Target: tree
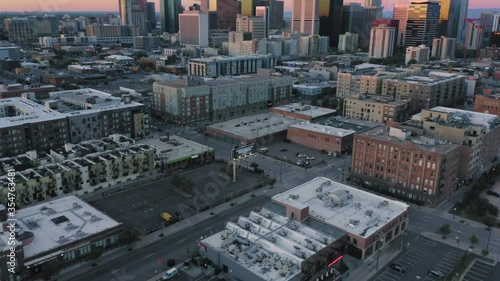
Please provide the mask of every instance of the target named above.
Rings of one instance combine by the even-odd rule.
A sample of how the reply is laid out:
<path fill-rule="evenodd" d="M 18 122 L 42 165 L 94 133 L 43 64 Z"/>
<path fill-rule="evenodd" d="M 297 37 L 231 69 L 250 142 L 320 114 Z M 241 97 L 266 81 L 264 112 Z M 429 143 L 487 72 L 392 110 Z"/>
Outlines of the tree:
<path fill-rule="evenodd" d="M 321 106 L 324 107 L 330 107 L 331 102 L 329 98 L 328 97 L 324 97 L 321 102 Z"/>
<path fill-rule="evenodd" d="M 318 106 L 318 98 L 317 96 L 313 96 L 311 100 L 311 105 L 316 106 Z"/>
<path fill-rule="evenodd" d="M 125 227 L 120 233 L 119 235 L 121 243 L 128 246 L 132 246 L 133 244 L 134 243 L 140 239 L 137 230 L 131 227 Z"/>
<path fill-rule="evenodd" d="M 407 65 L 415 64 L 418 62 L 414 59 L 410 59 L 412 60 L 408 61 Z"/>
<path fill-rule="evenodd" d="M 469 239 L 471 244 L 471 248 L 474 248 L 474 245 L 478 243 L 479 241 L 479 240 L 475 235 L 471 235 Z"/>
<path fill-rule="evenodd" d="M 444 224 L 440 227 L 439 231 L 440 231 L 442 235 L 443 233 L 443 238 L 447 238 L 445 237 L 451 233 L 451 229 L 449 224 Z"/>

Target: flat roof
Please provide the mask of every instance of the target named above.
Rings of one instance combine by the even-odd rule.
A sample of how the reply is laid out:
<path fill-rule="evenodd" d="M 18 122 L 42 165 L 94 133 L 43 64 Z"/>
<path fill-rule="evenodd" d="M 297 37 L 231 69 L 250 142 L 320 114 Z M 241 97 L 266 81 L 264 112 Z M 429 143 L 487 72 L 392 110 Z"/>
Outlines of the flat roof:
<path fill-rule="evenodd" d="M 352 130 L 348 130 L 325 125 L 317 124 L 304 121 L 300 123 L 292 125 L 289 127 L 300 129 L 316 132 L 320 133 L 327 134 L 334 136 L 343 137 L 353 134 L 357 133 L 356 132 Z"/>
<path fill-rule="evenodd" d="M 10 117 L 5 117 L 0 115 L 0 128 L 3 127 L 17 126 L 28 123 L 32 123 L 56 120 L 59 119 L 64 119 L 67 115 L 51 109 L 47 108 L 44 106 L 24 98 L 14 97 L 12 98 L 4 99 L 0 99 L 0 108 L 11 107 L 15 107 L 19 115 Z"/>
<path fill-rule="evenodd" d="M 491 123 L 494 121 L 499 121 L 499 117 L 497 115 L 491 114 L 465 110 L 439 106 L 429 109 L 429 110 L 438 112 L 449 113 L 452 120 L 448 121 L 466 122 L 470 122 L 471 124 L 483 126 L 487 123 Z"/>
<path fill-rule="evenodd" d="M 247 59 L 266 58 L 270 57 L 270 55 L 262 55 L 256 54 L 254 55 L 244 55 L 232 57 L 226 56 L 214 56 L 206 58 L 201 58 L 189 59 L 189 62 L 208 62 L 227 61 L 243 60 Z"/>
<path fill-rule="evenodd" d="M 388 79 L 390 80 L 400 82 L 406 82 L 414 84 L 425 85 L 434 85 L 447 81 L 454 79 L 461 78 L 465 78 L 465 76 L 454 73 L 434 72 L 430 72 L 427 76 L 421 75 L 416 75 L 398 79 Z"/>
<path fill-rule="evenodd" d="M 300 267 L 302 262 L 346 234 L 344 231 L 338 230 L 329 233 L 321 232 L 306 224 L 290 220 L 283 214 L 274 212 L 274 208 L 268 204 L 259 212 L 252 211 L 248 216 L 242 216 L 233 221 L 228 222 L 224 230 L 202 240 L 201 243 L 233 259 L 233 261 L 244 267 L 265 280 L 283 281 L 292 279 L 301 271 Z"/>
<path fill-rule="evenodd" d="M 136 141 L 137 144 L 147 144 L 152 146 L 156 148 L 156 154 L 160 155 L 166 153 L 167 163 L 172 163 L 192 157 L 197 158 L 201 154 L 208 151 L 214 151 L 214 149 L 210 147 L 181 137 L 176 135 L 172 135 L 169 137 L 170 141 L 162 141 L 162 139 L 167 137 L 153 138 L 148 138 Z"/>
<path fill-rule="evenodd" d="M 310 116 L 313 118 L 315 118 L 336 113 L 336 110 L 327 108 L 314 106 L 300 103 L 291 103 L 289 104 L 273 107 L 273 109 L 289 112 L 294 112 L 294 113 L 303 115 Z"/>
<path fill-rule="evenodd" d="M 381 123 L 374 122 L 355 119 L 347 117 L 335 116 L 327 119 L 318 121 L 317 123 L 322 124 L 333 127 L 347 130 L 351 130 L 357 132 L 357 133 L 362 132 L 381 125 Z"/>
<path fill-rule="evenodd" d="M 26 208 L 20 209 L 16 212 L 17 224 L 26 232 L 30 232 L 34 234 L 34 239 L 32 243 L 24 246 L 24 255 L 26 259 L 76 241 L 85 239 L 87 237 L 121 225 L 116 221 L 77 197 L 72 195 Z"/>
<path fill-rule="evenodd" d="M 265 136 L 270 135 L 287 130 L 288 126 L 301 122 L 303 119 L 297 119 L 270 113 L 263 113 L 261 114 L 247 116 L 219 123 L 213 124 L 206 127 L 218 130 L 223 131 L 229 134 L 236 135 L 244 138 L 250 140 Z"/>
<path fill-rule="evenodd" d="M 352 234 L 365 238 L 369 237 L 390 222 L 408 210 L 409 206 L 404 203 L 367 192 L 332 180 L 324 177 L 317 177 L 310 181 L 277 195 L 273 196 L 272 200 L 281 204 L 301 209 L 309 206 L 309 216 Z"/>

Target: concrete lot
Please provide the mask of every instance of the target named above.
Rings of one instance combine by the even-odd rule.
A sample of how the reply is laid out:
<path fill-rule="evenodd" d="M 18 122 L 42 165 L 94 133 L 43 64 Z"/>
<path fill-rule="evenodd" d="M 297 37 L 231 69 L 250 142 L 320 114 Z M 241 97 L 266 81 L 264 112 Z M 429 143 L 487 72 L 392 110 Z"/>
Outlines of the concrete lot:
<path fill-rule="evenodd" d="M 297 165 L 297 160 L 301 160 L 302 162 L 307 161 L 311 164 L 307 166 L 309 168 L 318 165 L 325 165 L 320 162 L 323 160 L 330 162 L 337 158 L 326 154 L 321 154 L 319 150 L 311 148 L 306 147 L 298 144 L 292 143 L 286 143 L 282 141 L 275 141 L 274 143 L 258 146 L 257 151 L 262 148 L 268 148 L 268 152 L 262 154 L 276 158 L 294 165 Z M 302 153 L 315 158 L 314 160 L 308 160 L 305 158 L 300 158 L 296 155 L 299 153 Z M 285 148 L 288 151 L 280 151 Z"/>
<path fill-rule="evenodd" d="M 411 234 L 410 243 L 410 248 L 403 254 L 399 256 L 390 263 L 384 268 L 383 268 L 370 280 L 377 281 L 388 281 L 411 280 L 423 280 L 430 281 L 437 280 L 439 279 L 428 274 L 429 270 L 436 269 L 445 274 L 445 275 L 452 271 L 456 263 L 465 252 L 465 251 L 425 237 L 419 237 L 414 234 Z M 405 268 L 407 272 L 403 274 L 388 268 L 391 263 L 395 263 Z"/>
<path fill-rule="evenodd" d="M 219 177 L 219 169 L 226 166 L 223 164 L 213 164 L 193 171 L 189 171 L 182 174 L 189 178 L 193 181 L 193 192 L 189 194 L 175 191 L 169 179 L 164 179 L 118 193 L 93 202 L 92 205 L 106 213 L 118 221 L 130 226 L 134 227 L 144 233 L 148 233 L 158 229 L 162 226 L 164 222 L 160 217 L 161 212 L 168 212 L 172 214 L 181 214 L 186 218 L 209 206 L 235 197 L 236 194 L 245 191 L 250 191 L 252 187 L 263 181 L 261 176 L 256 174 L 239 170 L 236 183 Z"/>

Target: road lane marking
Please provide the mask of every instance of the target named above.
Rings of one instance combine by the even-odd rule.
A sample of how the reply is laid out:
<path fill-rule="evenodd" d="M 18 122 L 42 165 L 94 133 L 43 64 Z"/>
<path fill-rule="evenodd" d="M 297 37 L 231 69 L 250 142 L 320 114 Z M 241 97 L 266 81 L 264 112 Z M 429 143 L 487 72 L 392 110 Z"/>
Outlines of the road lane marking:
<path fill-rule="evenodd" d="M 185 238 L 183 239 L 178 241 L 177 244 L 179 244 L 185 241 L 187 239 Z"/>
<path fill-rule="evenodd" d="M 144 259 L 154 256 L 156 253 L 154 253 L 149 255 L 145 257 L 144 258 Z"/>

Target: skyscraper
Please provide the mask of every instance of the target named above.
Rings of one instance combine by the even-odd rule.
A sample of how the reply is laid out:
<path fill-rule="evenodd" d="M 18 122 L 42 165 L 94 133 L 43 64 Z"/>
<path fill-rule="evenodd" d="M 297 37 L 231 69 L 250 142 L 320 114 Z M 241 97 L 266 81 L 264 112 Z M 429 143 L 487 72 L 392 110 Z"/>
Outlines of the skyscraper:
<path fill-rule="evenodd" d="M 453 15 L 457 17 L 457 18 L 454 25 L 450 25 L 448 29 L 450 32 L 448 33 L 449 37 L 453 38 L 457 38 L 458 41 L 463 42 L 465 34 L 465 19 L 467 18 L 467 14 L 469 2 L 469 0 L 457 0 L 454 11 L 453 10 Z"/>
<path fill-rule="evenodd" d="M 181 11 L 181 0 L 160 0 L 160 14 L 162 31 L 169 33 L 177 33 L 179 30 L 179 15 Z"/>
<path fill-rule="evenodd" d="M 344 5 L 342 13 L 342 33 L 349 32 L 359 34 L 360 39 L 364 36 L 369 36 L 369 34 L 363 34 L 364 30 L 364 10 L 360 3 L 351 3 L 348 5 Z"/>
<path fill-rule="evenodd" d="M 281 29 L 283 26 L 284 7 L 284 3 L 283 1 L 271 0 L 262 0 L 261 5 L 269 7 L 269 18 L 270 16 L 269 23 L 269 28 L 272 29 Z"/>
<path fill-rule="evenodd" d="M 193 9 L 183 13 L 179 15 L 179 39 L 182 44 L 204 47 L 208 46 L 208 35 L 209 31 L 208 22 L 208 15 L 198 10 Z"/>
<path fill-rule="evenodd" d="M 209 12 L 216 12 L 217 24 L 216 29 L 226 29 L 234 31 L 236 27 L 236 17 L 238 13 L 239 9 L 238 7 L 239 3 L 237 0 L 209 0 Z"/>
<path fill-rule="evenodd" d="M 442 36 L 440 37 L 442 38 L 437 38 L 433 40 L 433 42 L 431 54 L 432 57 L 442 60 L 447 59 L 454 59 L 455 57 L 456 42 L 456 38 L 449 38 Z"/>
<path fill-rule="evenodd" d="M 367 7 L 371 6 L 382 7 L 382 0 L 365 0 L 365 5 L 363 6 Z"/>
<path fill-rule="evenodd" d="M 394 10 L 393 19 L 399 21 L 399 25 L 397 37 L 397 41 L 396 45 L 399 47 L 405 45 L 406 30 L 408 15 L 408 5 L 406 4 L 397 4 L 394 6 Z"/>
<path fill-rule="evenodd" d="M 330 40 L 330 47 L 338 46 L 339 42 L 339 37 L 341 33 L 342 29 L 342 16 L 343 0 L 319 0 L 319 10 L 318 12 L 320 20 L 319 33 L 322 36 L 329 36 Z"/>
<path fill-rule="evenodd" d="M 384 24 L 379 25 L 371 28 L 371 32 L 369 46 L 369 57 L 380 58 L 384 58 L 389 57 L 393 55 L 394 47 L 394 43 L 396 35 L 396 31 L 395 27 L 388 26 Z"/>
<path fill-rule="evenodd" d="M 241 0 L 241 7 L 240 14 L 244 16 L 253 16 L 255 15 L 255 11 L 257 4 L 257 0 Z"/>
<path fill-rule="evenodd" d="M 490 39 L 493 25 L 494 16 L 496 14 L 492 11 L 485 11 L 481 13 L 481 18 L 480 22 L 483 27 L 482 46 L 482 48 L 488 47 L 492 46 L 491 45 Z"/>
<path fill-rule="evenodd" d="M 364 16 L 364 28 L 362 34 L 360 38 L 360 45 L 362 46 L 366 46 L 369 44 L 371 35 L 372 21 L 376 19 L 381 19 L 382 17 L 382 7 L 372 6 L 365 6 L 364 8 L 363 6 Z"/>
<path fill-rule="evenodd" d="M 145 16 L 146 18 L 145 7 L 145 1 L 141 0 L 119 0 L 119 8 L 121 20 L 121 25 L 131 25 L 139 28 L 140 35 L 146 35 L 146 21 Z"/>
<path fill-rule="evenodd" d="M 157 25 L 156 16 L 155 3 L 153 2 L 147 2 L 146 9 L 146 16 L 149 26 L 148 30 L 150 31 L 156 29 L 156 23 Z"/>
<path fill-rule="evenodd" d="M 493 15 L 492 24 L 492 32 L 496 32 L 500 31 L 500 13 L 496 13 Z"/>
<path fill-rule="evenodd" d="M 438 2 L 411 2 L 408 9 L 408 17 L 406 29 L 405 47 L 416 46 L 423 44 L 430 47 L 432 44 L 432 40 L 438 37 L 438 24 L 440 12 L 440 7 Z"/>
<path fill-rule="evenodd" d="M 238 14 L 236 20 L 236 31 L 241 32 L 251 32 L 252 34 L 252 39 L 261 39 L 266 38 L 266 23 L 263 17 L 246 16 L 242 16 Z"/>
<path fill-rule="evenodd" d="M 255 16 L 264 18 L 265 24 L 265 38 L 268 38 L 269 34 L 269 7 L 265 6 L 257 6 L 256 9 Z"/>
<path fill-rule="evenodd" d="M 292 33 L 297 32 L 306 33 L 310 35 L 319 35 L 319 19 L 318 12 L 319 0 L 294 0 L 292 10 L 292 24 L 291 29 Z"/>
<path fill-rule="evenodd" d="M 483 27 L 480 23 L 480 19 L 466 19 L 465 32 L 465 37 L 464 46 L 466 50 L 476 50 L 481 47 L 482 38 L 483 34 Z"/>
<path fill-rule="evenodd" d="M 384 25 L 390 27 L 394 27 L 395 31 L 394 48 L 394 50 L 398 47 L 397 42 L 397 36 L 399 33 L 399 22 L 398 20 L 390 19 L 377 19 L 372 21 L 372 27 L 376 27 L 380 25 Z"/>

